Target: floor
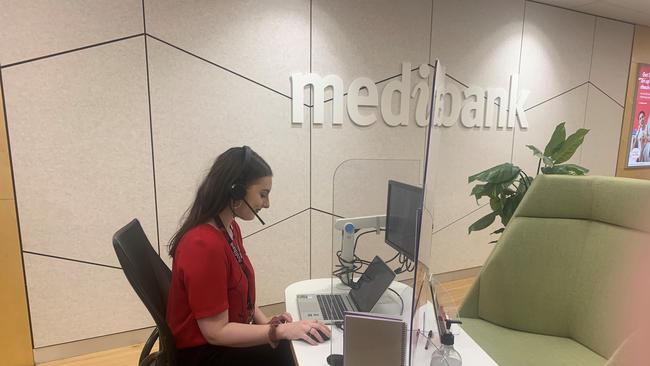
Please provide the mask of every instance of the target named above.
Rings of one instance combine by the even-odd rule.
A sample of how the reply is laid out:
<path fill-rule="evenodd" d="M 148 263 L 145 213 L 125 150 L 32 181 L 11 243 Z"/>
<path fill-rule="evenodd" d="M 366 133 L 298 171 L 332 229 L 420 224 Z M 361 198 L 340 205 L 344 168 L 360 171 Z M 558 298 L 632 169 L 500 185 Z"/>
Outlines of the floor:
<path fill-rule="evenodd" d="M 39 366 L 114 366 L 137 365 L 140 352 L 142 348 L 142 344 L 134 345 L 76 357 L 62 360 L 39 364 Z M 440 292 L 439 299 L 441 305 L 444 306 L 448 314 L 456 314 L 458 308 L 474 281 L 474 277 L 446 282 L 441 285 L 442 291 L 438 290 Z M 267 315 L 273 315 L 285 311 L 284 303 L 266 306 L 261 308 Z"/>

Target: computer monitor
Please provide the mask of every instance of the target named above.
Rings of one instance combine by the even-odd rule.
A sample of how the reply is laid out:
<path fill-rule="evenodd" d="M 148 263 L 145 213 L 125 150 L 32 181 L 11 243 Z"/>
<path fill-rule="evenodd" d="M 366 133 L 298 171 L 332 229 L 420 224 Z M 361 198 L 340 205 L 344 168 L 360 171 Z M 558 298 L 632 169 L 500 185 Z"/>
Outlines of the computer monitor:
<path fill-rule="evenodd" d="M 400 253 L 410 260 L 415 262 L 416 240 L 418 235 L 417 230 L 418 217 L 422 207 L 422 198 L 423 192 L 422 188 L 391 180 L 388 181 L 388 196 L 387 200 L 385 242 Z"/>

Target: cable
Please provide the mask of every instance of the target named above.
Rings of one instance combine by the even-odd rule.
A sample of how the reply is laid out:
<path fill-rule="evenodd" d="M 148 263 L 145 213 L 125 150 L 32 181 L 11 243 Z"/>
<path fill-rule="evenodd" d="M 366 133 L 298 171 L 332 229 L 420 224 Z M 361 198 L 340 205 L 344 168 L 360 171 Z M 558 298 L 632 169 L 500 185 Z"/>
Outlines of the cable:
<path fill-rule="evenodd" d="M 400 314 L 398 315 L 402 316 L 403 314 L 404 307 L 404 303 L 403 299 L 399 293 L 398 293 L 394 290 L 390 288 L 388 288 L 388 289 L 397 295 L 401 302 L 401 307 Z"/>
<path fill-rule="evenodd" d="M 342 250 L 338 250 L 336 254 L 339 264 L 336 265 L 337 268 L 333 271 L 333 275 L 337 277 L 345 285 L 352 288 L 356 288 L 358 287 L 354 280 L 354 274 L 362 274 L 361 268 L 362 269 L 364 265 L 369 265 L 371 261 L 364 260 L 355 254 L 351 262 L 341 258 Z M 356 249 L 360 238 L 365 235 L 378 232 L 374 229 L 362 232 L 357 235 L 354 242 L 353 253 L 356 253 Z M 379 232 L 386 230 L 380 227 Z M 349 276 L 349 282 L 348 279 L 348 274 Z"/>

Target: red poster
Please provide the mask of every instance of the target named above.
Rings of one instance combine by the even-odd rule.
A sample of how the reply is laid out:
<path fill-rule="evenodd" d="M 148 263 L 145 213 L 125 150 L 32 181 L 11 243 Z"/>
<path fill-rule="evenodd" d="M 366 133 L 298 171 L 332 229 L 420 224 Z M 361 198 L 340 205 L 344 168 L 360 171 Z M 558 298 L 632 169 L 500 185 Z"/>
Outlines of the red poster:
<path fill-rule="evenodd" d="M 639 65 L 633 112 L 631 133 L 627 167 L 634 167 L 650 166 L 650 128 L 648 128 L 648 120 L 650 116 L 650 65 L 646 64 Z"/>

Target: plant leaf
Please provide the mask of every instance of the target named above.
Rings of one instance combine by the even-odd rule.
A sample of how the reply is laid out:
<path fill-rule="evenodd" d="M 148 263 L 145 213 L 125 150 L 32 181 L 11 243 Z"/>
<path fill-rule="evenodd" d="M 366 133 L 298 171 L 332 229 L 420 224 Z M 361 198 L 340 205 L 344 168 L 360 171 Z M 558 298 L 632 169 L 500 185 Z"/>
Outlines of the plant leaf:
<path fill-rule="evenodd" d="M 468 230 L 468 234 L 469 234 L 473 231 L 478 231 L 486 228 L 491 225 L 494 221 L 496 217 L 497 214 L 494 212 L 490 212 L 490 213 L 484 216 L 469 226 Z"/>
<path fill-rule="evenodd" d="M 569 160 L 584 140 L 585 135 L 590 131 L 582 128 L 577 130 L 574 134 L 570 135 L 558 148 L 551 156 L 555 164 L 559 164 Z"/>
<path fill-rule="evenodd" d="M 514 195 L 510 197 L 504 202 L 503 209 L 500 215 L 501 217 L 501 221 L 504 226 L 508 226 L 507 225 L 523 197 L 522 193 L 517 195 Z"/>
<path fill-rule="evenodd" d="M 539 149 L 532 145 L 526 145 L 529 149 L 533 151 L 534 156 L 544 161 L 545 166 L 552 166 L 553 162 L 551 158 L 547 156 L 544 155 Z"/>
<path fill-rule="evenodd" d="M 560 165 L 556 165 L 552 167 L 548 167 L 542 168 L 542 173 L 550 175 L 552 174 L 565 175 L 573 175 L 580 176 L 584 175 L 589 172 L 589 169 L 573 164 L 562 164 Z"/>
<path fill-rule="evenodd" d="M 510 163 L 505 163 L 488 169 L 474 175 L 468 177 L 468 183 L 470 183 L 477 180 L 482 182 L 495 183 L 499 183 L 512 182 L 516 178 L 519 173 L 521 169 L 518 167 Z"/>
<path fill-rule="evenodd" d="M 543 155 L 551 157 L 558 149 L 565 140 L 566 138 L 565 122 L 561 122 L 563 123 L 558 124 L 555 129 L 551 138 L 545 148 Z"/>
<path fill-rule="evenodd" d="M 490 199 L 490 206 L 493 212 L 495 212 L 500 213 L 503 208 L 504 202 L 505 201 L 497 197 L 495 197 Z"/>

